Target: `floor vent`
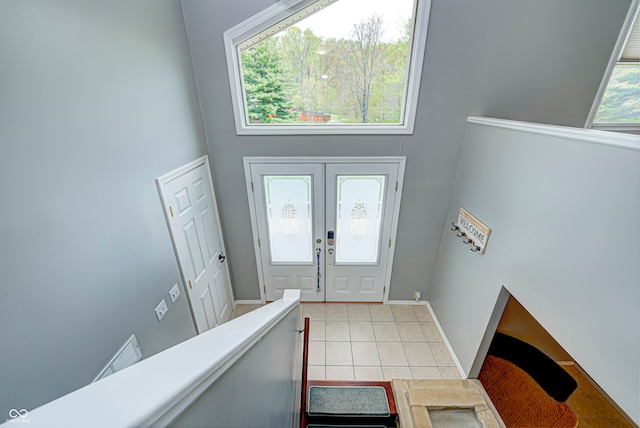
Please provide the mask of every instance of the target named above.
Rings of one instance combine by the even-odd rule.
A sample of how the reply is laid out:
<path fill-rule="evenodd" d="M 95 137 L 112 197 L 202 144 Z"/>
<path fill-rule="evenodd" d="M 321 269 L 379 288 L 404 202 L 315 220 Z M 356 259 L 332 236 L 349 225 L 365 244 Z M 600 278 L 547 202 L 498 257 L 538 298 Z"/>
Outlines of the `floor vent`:
<path fill-rule="evenodd" d="M 100 380 L 137 362 L 141 359 L 142 354 L 137 342 L 135 335 L 132 335 L 125 343 L 106 366 L 94 380 L 93 382 Z"/>

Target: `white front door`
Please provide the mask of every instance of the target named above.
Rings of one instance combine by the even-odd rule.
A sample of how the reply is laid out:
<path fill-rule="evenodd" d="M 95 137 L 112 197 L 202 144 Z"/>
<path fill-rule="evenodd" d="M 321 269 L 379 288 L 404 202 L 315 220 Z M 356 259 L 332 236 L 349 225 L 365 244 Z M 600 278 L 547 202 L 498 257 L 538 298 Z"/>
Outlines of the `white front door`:
<path fill-rule="evenodd" d="M 324 221 L 324 166 L 319 164 L 269 164 L 252 164 L 251 169 L 254 202 L 257 210 L 256 217 L 260 250 L 259 255 L 259 263 L 262 268 L 266 300 L 271 301 L 281 299 L 284 289 L 300 289 L 302 301 L 324 301 L 322 277 L 324 273 L 323 251 Z"/>
<path fill-rule="evenodd" d="M 328 240 L 326 247 L 326 276 L 325 280 L 326 301 L 365 302 L 383 302 L 386 275 L 388 267 L 387 261 L 392 241 L 391 235 L 394 203 L 396 196 L 396 185 L 398 177 L 398 164 L 387 164 L 361 163 L 363 164 L 326 164 L 326 224 L 327 236 L 334 232 L 334 241 Z"/>
<path fill-rule="evenodd" d="M 341 301 L 380 302 L 384 300 L 389 280 L 400 196 L 397 191 L 400 168 L 404 166 L 404 160 L 396 158 L 389 162 L 324 162 L 304 160 L 299 162 L 289 160 L 285 163 L 262 162 L 258 159 L 245 159 L 247 177 L 250 182 L 250 202 L 260 277 L 265 300 L 278 300 L 286 288 L 301 289 L 303 301 Z"/>
<path fill-rule="evenodd" d="M 232 294 L 218 214 L 207 156 L 156 179 L 160 190 L 176 253 L 198 333 L 202 333 L 228 320 L 233 308 Z"/>

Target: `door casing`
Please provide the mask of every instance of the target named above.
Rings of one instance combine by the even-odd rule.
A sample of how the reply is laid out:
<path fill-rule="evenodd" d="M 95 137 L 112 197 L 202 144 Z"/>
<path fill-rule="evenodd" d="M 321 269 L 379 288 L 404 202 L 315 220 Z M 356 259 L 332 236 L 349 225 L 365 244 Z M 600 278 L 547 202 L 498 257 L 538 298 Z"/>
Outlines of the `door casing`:
<path fill-rule="evenodd" d="M 258 242 L 259 237 L 257 213 L 257 209 L 253 195 L 255 188 L 251 175 L 251 164 L 291 164 L 302 163 L 347 164 L 389 163 L 398 165 L 397 192 L 392 209 L 391 234 L 391 241 L 386 261 L 387 268 L 385 274 L 384 284 L 383 303 L 387 303 L 390 290 L 390 285 L 396 241 L 399 213 L 401 203 L 406 157 L 395 157 L 243 157 L 248 200 L 249 204 L 255 255 L 257 264 L 260 298 L 262 302 L 266 302 L 266 296 L 264 276 L 261 257 L 261 249 Z"/>

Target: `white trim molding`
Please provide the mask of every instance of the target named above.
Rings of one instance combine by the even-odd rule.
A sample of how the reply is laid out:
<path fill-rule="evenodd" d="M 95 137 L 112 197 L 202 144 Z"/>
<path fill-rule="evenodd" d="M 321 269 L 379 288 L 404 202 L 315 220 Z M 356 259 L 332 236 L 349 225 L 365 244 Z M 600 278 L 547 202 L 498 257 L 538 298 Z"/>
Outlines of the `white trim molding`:
<path fill-rule="evenodd" d="M 468 374 L 464 370 L 453 349 L 433 310 L 431 306 L 427 300 L 426 304 L 432 318 L 442 338 L 444 343 L 448 350 L 463 380 L 464 379 L 468 379 Z"/>
<path fill-rule="evenodd" d="M 542 135 L 554 136 L 560 138 L 582 141 L 587 143 L 600 144 L 620 147 L 636 151 L 640 151 L 640 136 L 589 129 L 567 127 L 516 121 L 501 119 L 482 117 L 468 117 L 467 123 L 514 130 Z"/>
<path fill-rule="evenodd" d="M 617 123 L 610 123 L 596 122 L 591 125 L 591 129 L 593 129 L 610 132 L 619 132 L 635 134 L 640 134 L 640 123 L 635 122 Z"/>
<path fill-rule="evenodd" d="M 423 301 L 405 300 L 388 300 L 385 304 L 392 305 L 406 305 L 423 306 L 427 305 L 427 301 Z"/>
<path fill-rule="evenodd" d="M 265 304 L 265 302 L 261 300 L 235 300 L 234 305 L 246 305 L 261 304 Z"/>
<path fill-rule="evenodd" d="M 317 125 L 313 124 L 303 125 L 277 124 L 261 125 L 248 123 L 245 108 L 245 94 L 242 82 L 242 73 L 238 46 L 274 25 L 317 3 L 322 7 L 332 2 L 324 0 L 282 0 L 223 33 L 223 37 L 232 98 L 236 131 L 237 135 L 290 135 L 313 134 L 355 135 L 370 134 L 384 135 L 399 134 L 413 134 L 417 104 L 426 45 L 427 31 L 431 4 L 431 0 L 418 0 L 414 18 L 415 26 L 411 44 L 410 61 L 408 68 L 402 123 L 396 124 L 365 124 Z"/>

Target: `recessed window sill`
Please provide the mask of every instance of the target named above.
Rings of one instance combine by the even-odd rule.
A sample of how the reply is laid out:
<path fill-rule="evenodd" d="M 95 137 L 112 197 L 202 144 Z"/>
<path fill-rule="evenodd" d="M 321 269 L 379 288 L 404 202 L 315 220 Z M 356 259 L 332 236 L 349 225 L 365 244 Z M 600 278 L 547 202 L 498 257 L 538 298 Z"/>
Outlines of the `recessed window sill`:
<path fill-rule="evenodd" d="M 619 132 L 633 134 L 640 134 L 640 123 L 592 123 L 591 129 L 613 132 Z"/>

